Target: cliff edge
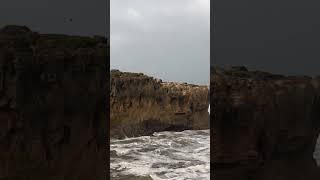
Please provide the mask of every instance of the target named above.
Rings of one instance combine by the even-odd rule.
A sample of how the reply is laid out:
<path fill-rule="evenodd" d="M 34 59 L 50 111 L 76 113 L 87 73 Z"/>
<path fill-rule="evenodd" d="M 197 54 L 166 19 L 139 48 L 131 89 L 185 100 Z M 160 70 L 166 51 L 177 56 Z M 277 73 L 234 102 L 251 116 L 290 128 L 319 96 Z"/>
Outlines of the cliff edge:
<path fill-rule="evenodd" d="M 209 90 L 207 86 L 200 86 L 183 83 L 163 82 L 161 80 L 150 77 L 140 73 L 121 72 L 117 70 L 112 70 L 111 73 L 110 111 L 111 115 L 110 129 L 111 137 L 118 138 L 147 135 L 152 135 L 152 133 L 162 131 L 179 131 L 189 129 L 209 129 L 209 115 L 208 111 L 209 101 Z"/>

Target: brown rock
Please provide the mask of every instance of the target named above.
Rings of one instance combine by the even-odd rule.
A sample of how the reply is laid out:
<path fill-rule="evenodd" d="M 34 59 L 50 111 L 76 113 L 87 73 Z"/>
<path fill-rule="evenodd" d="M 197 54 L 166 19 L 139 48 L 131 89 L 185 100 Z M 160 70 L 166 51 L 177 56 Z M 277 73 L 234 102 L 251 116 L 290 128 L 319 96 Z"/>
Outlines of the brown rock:
<path fill-rule="evenodd" d="M 25 27 L 15 26 L 8 26 L 0 29 L 0 156 L 0 179 L 13 180 L 41 180 L 45 179 L 52 180 L 85 180 L 92 179 L 103 180 L 107 179 L 105 159 L 106 140 L 107 114 L 106 93 L 108 81 L 107 74 L 108 53 L 106 44 L 100 39 L 72 36 L 34 33 Z"/>
<path fill-rule="evenodd" d="M 319 90 L 315 85 L 320 81 L 307 77 L 284 76 L 271 74 L 263 72 L 255 72 L 244 70 L 241 68 L 226 69 L 218 67 L 214 67 L 211 72 L 211 95 L 212 113 L 211 120 L 213 129 L 213 133 L 211 137 L 212 141 L 213 178 L 216 180 L 246 180 L 250 179 L 257 180 L 298 180 L 302 179 L 315 180 L 320 179 L 320 169 L 316 165 L 313 155 L 317 138 L 320 130 L 319 121 Z"/>
<path fill-rule="evenodd" d="M 209 101 L 209 94 L 207 86 L 200 86 L 183 83 L 171 83 L 158 80 L 140 73 L 126 73 L 115 70 L 111 71 L 111 92 L 110 96 L 111 114 L 111 130 L 110 128 L 111 137 L 117 138 L 134 136 L 149 135 L 157 131 L 173 130 L 177 131 L 189 129 L 209 129 L 209 115 L 208 111 Z"/>

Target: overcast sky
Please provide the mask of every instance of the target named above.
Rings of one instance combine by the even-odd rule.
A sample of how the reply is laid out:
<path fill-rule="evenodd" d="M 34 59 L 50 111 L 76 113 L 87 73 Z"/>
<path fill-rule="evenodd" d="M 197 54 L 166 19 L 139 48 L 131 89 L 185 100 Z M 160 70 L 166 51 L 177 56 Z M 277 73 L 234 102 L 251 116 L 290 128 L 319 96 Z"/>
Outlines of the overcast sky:
<path fill-rule="evenodd" d="M 142 72 L 155 77 L 160 78 L 165 81 L 171 81 L 184 82 L 196 84 L 209 84 L 210 60 L 210 0 L 110 0 L 111 9 L 110 18 L 111 52 L 111 67 L 114 69 L 119 69 L 123 71 Z"/>
<path fill-rule="evenodd" d="M 32 29 L 32 30 L 44 33 L 60 33 L 74 35 L 83 35 L 88 36 L 97 35 L 108 36 L 109 28 L 109 0 L 1 0 L 0 11 L 0 26 L 9 25 L 25 25 Z M 69 22 L 71 18 L 73 22 Z"/>
<path fill-rule="evenodd" d="M 246 65 L 251 69 L 268 71 L 281 74 L 308 75 L 320 75 L 320 2 L 313 0 L 262 0 L 258 1 L 248 0 L 215 0 L 215 30 L 215 52 L 216 57 L 211 64 L 236 65 Z"/>

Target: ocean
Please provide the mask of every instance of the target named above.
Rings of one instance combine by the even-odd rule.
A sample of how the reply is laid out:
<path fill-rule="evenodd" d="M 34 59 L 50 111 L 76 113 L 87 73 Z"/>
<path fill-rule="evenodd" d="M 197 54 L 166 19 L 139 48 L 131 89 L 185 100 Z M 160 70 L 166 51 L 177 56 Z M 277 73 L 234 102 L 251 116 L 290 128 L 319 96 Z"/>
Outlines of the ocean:
<path fill-rule="evenodd" d="M 194 179 L 205 180 L 210 179 L 210 134 L 209 130 L 188 130 L 181 132 L 164 132 L 154 133 L 153 136 L 145 136 L 133 138 L 128 138 L 121 140 L 111 140 L 110 149 L 111 147 L 110 172 L 112 180 L 161 180 L 165 179 L 180 180 L 189 180 Z M 320 137 L 319 138 L 313 155 L 319 167 L 320 165 Z"/>
<path fill-rule="evenodd" d="M 316 161 L 318 166 L 320 166 L 320 135 L 317 140 L 317 142 L 313 156 Z"/>
<path fill-rule="evenodd" d="M 145 136 L 130 138 L 119 140 L 115 139 L 111 139 L 110 146 L 110 172 L 112 180 L 164 180 L 168 179 L 173 180 L 210 180 L 210 130 L 187 130 L 180 132 L 157 132 L 150 136 Z M 319 136 L 313 156 L 319 167 L 320 165 L 320 136 Z M 210 105 L 208 110 L 210 113 Z"/>
<path fill-rule="evenodd" d="M 112 139 L 110 145 L 111 154 L 110 161 L 110 172 L 112 180 L 119 180 L 123 179 L 130 180 L 139 180 L 143 179 L 148 180 L 162 180 L 166 179 L 175 180 L 206 180 L 210 179 L 210 130 L 187 130 L 180 132 L 159 132 L 155 133 L 151 136 L 145 136 L 118 140 Z"/>

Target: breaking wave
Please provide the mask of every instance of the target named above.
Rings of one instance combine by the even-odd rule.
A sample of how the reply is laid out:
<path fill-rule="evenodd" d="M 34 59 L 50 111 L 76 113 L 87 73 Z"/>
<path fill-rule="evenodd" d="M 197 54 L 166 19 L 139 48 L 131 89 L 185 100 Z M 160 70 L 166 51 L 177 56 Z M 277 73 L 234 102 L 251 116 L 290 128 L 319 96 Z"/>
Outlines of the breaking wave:
<path fill-rule="evenodd" d="M 203 180 L 210 179 L 210 134 L 209 130 L 186 130 L 188 131 L 176 132 L 164 132 L 154 133 L 153 136 L 145 136 L 133 138 L 128 138 L 121 140 L 111 140 L 110 148 L 111 152 L 110 165 L 110 171 L 112 179 L 143 179 L 164 180 L 162 179 L 181 180 L 192 179 Z"/>

